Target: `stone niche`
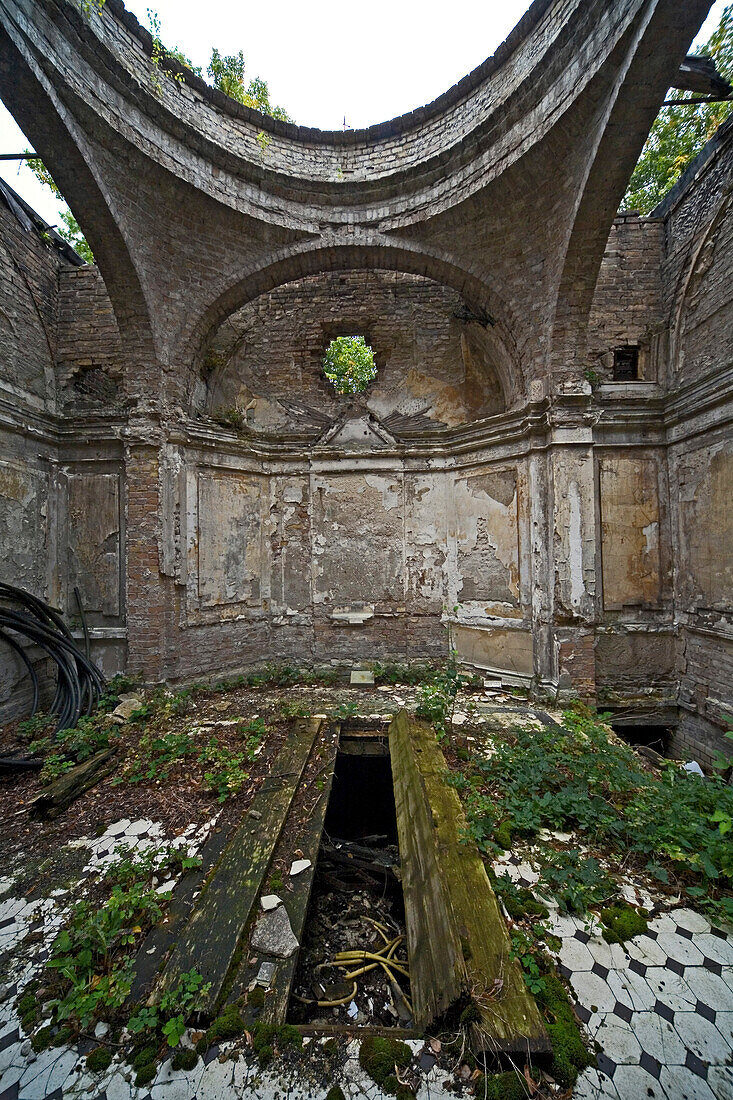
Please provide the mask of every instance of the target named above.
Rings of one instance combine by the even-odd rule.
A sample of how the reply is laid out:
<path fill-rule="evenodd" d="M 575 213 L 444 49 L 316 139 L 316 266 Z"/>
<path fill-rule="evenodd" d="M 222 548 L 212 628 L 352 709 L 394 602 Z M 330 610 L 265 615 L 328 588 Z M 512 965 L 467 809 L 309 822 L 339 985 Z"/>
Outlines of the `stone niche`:
<path fill-rule="evenodd" d="M 508 356 L 502 345 L 455 291 L 425 278 L 392 272 L 356 271 L 316 275 L 281 286 L 239 309 L 216 330 L 204 354 L 201 380 L 193 397 L 196 408 L 215 417 L 237 410 L 248 429 L 273 434 L 299 432 L 318 438 L 338 423 L 349 403 L 391 429 L 451 428 L 502 412 L 506 406 L 501 378 L 509 369 Z M 321 363 L 328 342 L 336 335 L 363 335 L 374 351 L 378 374 L 365 393 L 349 401 L 338 394 L 323 374 Z"/>

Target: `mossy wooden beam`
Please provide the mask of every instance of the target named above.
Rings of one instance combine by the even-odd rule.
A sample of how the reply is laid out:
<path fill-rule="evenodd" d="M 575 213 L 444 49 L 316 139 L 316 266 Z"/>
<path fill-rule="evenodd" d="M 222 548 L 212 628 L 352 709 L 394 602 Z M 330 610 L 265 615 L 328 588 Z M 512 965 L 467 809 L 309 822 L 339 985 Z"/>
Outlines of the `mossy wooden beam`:
<path fill-rule="evenodd" d="M 114 771 L 120 762 L 115 758 L 116 748 L 110 748 L 100 752 L 68 770 L 42 790 L 30 803 L 30 812 L 33 817 L 55 818 L 61 814 L 80 796 Z"/>
<path fill-rule="evenodd" d="M 306 819 L 302 820 L 303 809 L 300 791 L 292 802 L 274 858 L 277 863 L 281 854 L 292 859 L 292 848 L 297 847 L 304 858 L 311 861 L 311 866 L 290 880 L 291 889 L 283 893 L 292 931 L 297 939 L 302 944 L 310 895 L 314 879 L 325 818 L 333 781 L 335 760 L 339 745 L 339 725 L 332 725 L 320 738 L 303 777 L 301 790 L 309 802 Z M 275 967 L 274 975 L 259 1018 L 266 1022 L 280 1026 L 286 1023 L 289 1000 L 299 955 L 298 950 L 288 959 L 267 958 Z M 243 953 L 243 960 L 227 999 L 234 1002 L 247 990 L 263 959 L 251 950 Z M 308 784 L 308 778 L 314 766 L 320 781 L 320 788 L 303 790 Z M 250 965 L 249 957 L 256 958 L 254 964 Z M 250 1020 L 245 1007 L 245 1020 Z"/>
<path fill-rule="evenodd" d="M 536 1054 L 549 1051 L 549 1039 L 537 1005 L 527 989 L 518 960 L 512 958 L 508 932 L 476 845 L 467 839 L 467 824 L 457 792 L 445 783 L 447 764 L 430 725 L 413 720 L 402 710 L 391 723 L 390 740 L 405 898 L 412 991 L 417 1023 L 425 1026 L 462 997 L 470 996 L 480 1009 L 481 1020 L 471 1026 L 473 1049 Z M 444 984 L 432 989 L 431 984 L 442 978 Z"/>
<path fill-rule="evenodd" d="M 390 724 L 390 748 L 396 811 L 411 979 L 411 996 L 417 1027 L 424 1027 L 443 1014 L 466 993 L 468 977 L 458 930 L 438 853 L 429 797 L 413 743 L 411 721 L 403 710 Z"/>
<path fill-rule="evenodd" d="M 321 726 L 321 719 L 300 719 L 292 724 L 288 738 L 243 820 L 236 830 L 204 887 L 191 917 L 175 947 L 151 998 L 154 1002 L 179 983 L 181 975 L 195 968 L 210 985 L 208 993 L 199 997 L 198 1011 L 205 1015 L 213 1015 L 218 1003 L 244 930 L 260 892 L 263 880 L 282 829 L 293 797 Z"/>

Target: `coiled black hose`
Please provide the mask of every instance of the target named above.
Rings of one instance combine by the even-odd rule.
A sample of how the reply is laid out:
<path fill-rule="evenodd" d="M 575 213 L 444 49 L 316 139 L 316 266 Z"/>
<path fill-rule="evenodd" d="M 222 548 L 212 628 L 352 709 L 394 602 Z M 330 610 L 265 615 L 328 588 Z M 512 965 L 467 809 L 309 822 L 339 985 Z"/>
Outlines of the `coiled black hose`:
<path fill-rule="evenodd" d="M 77 645 L 60 612 L 25 590 L 0 582 L 0 639 L 19 655 L 25 665 L 31 679 L 33 696 L 30 718 L 37 712 L 39 700 L 39 688 L 37 675 L 22 643 L 39 646 L 56 665 L 56 686 L 50 712 L 56 719 L 56 730 L 74 728 L 82 715 L 91 715 L 107 685 L 104 677 L 91 660 Z M 86 640 L 88 635 L 80 600 L 76 592 Z"/>

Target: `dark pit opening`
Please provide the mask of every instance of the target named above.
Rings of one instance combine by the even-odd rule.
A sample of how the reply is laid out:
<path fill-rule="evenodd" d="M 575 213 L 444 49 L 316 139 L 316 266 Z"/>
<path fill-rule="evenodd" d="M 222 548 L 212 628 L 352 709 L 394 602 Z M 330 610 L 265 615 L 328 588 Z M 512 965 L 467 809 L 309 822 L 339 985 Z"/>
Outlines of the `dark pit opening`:
<path fill-rule="evenodd" d="M 342 732 L 300 953 L 287 1017 L 292 1023 L 320 1028 L 373 1028 L 408 1029 L 413 1026 L 407 956 L 404 902 L 401 888 L 396 816 L 388 742 L 383 734 L 352 729 Z M 382 953 L 387 965 L 356 957 L 360 952 Z M 350 961 L 339 957 L 354 952 Z M 369 965 L 374 968 L 357 974 Z"/>
<path fill-rule="evenodd" d="M 383 838 L 386 844 L 397 845 L 397 826 L 391 767 L 388 749 L 381 753 L 370 754 L 365 743 L 354 746 L 363 751 L 352 751 L 352 743 L 346 743 L 346 752 L 340 751 L 337 756 L 334 778 L 324 826 L 327 836 L 364 843 L 375 837 Z M 372 740 L 372 745 L 378 745 L 378 741 L 360 737 L 363 742 Z M 342 737 L 342 745 L 347 740 Z"/>
<path fill-rule="evenodd" d="M 671 733 L 671 729 L 665 726 L 646 724 L 613 724 L 612 728 L 617 735 L 633 746 L 640 746 L 648 748 L 663 756 L 667 756 Z"/>

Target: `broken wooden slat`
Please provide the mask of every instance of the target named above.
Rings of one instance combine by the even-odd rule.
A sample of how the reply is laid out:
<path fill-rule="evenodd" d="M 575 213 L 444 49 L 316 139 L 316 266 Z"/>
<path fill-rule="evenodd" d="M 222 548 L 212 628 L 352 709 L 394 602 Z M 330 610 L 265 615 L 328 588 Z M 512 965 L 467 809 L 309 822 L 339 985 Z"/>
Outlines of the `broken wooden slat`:
<path fill-rule="evenodd" d="M 508 932 L 476 845 L 466 840 L 467 824 L 457 792 L 445 782 L 447 764 L 431 727 L 413 720 L 402 710 L 390 727 L 399 837 L 402 862 L 413 1000 L 418 1024 L 427 1025 L 434 1017 L 426 1015 L 437 1002 L 437 1016 L 449 1006 L 426 988 L 442 970 L 451 982 L 452 1003 L 468 993 L 481 1009 L 481 1022 L 472 1026 L 472 1046 L 497 1052 L 541 1053 L 549 1050 L 549 1040 L 540 1012 L 526 987 L 519 962 L 512 957 Z M 436 910 L 433 923 L 446 926 L 447 941 L 416 942 L 431 921 L 425 910 Z M 408 839 L 417 819 L 420 823 L 420 842 L 426 850 L 415 853 L 417 839 Z M 423 865 L 431 870 L 430 889 L 425 893 L 419 878 Z M 440 956 L 447 942 L 451 955 L 442 963 Z"/>
<path fill-rule="evenodd" d="M 113 772 L 118 765 L 118 761 L 114 759 L 117 749 L 111 748 L 96 754 L 65 772 L 40 792 L 30 803 L 30 815 L 53 818 L 59 815 L 79 797 L 98 782 Z"/>
<path fill-rule="evenodd" d="M 429 799 L 412 744 L 410 722 L 406 713 L 402 710 L 390 725 L 390 747 L 406 918 L 407 940 L 410 971 L 411 997 L 417 1026 L 423 1027 L 442 1015 L 466 992 L 467 976 L 460 938 L 445 884 L 436 844 Z"/>
<path fill-rule="evenodd" d="M 329 734 L 320 742 L 317 760 L 317 773 L 323 777 L 323 784 L 304 826 L 288 820 L 283 831 L 283 843 L 286 837 L 291 845 L 296 841 L 304 859 L 311 860 L 311 866 L 291 879 L 292 890 L 288 892 L 284 903 L 287 909 L 292 930 L 298 942 L 302 944 L 310 895 L 315 874 L 321 840 L 333 779 L 335 759 L 339 746 L 338 727 L 332 727 Z M 286 959 L 267 958 L 275 965 L 274 975 L 260 1017 L 263 1021 L 280 1026 L 286 1022 L 288 1006 L 299 955 L 298 951 Z M 242 994 L 256 974 L 263 959 L 258 958 L 253 967 L 244 964 L 228 998 L 232 1001 Z M 295 807 L 295 801 L 291 807 L 291 815 Z"/>
<path fill-rule="evenodd" d="M 272 770 L 214 869 L 152 995 L 153 1002 L 177 985 L 183 974 L 195 969 L 211 987 L 206 994 L 199 997 L 198 1010 L 202 1015 L 213 1015 L 218 1003 L 252 908 L 258 898 L 264 877 L 283 827 L 286 816 L 321 724 L 320 719 L 304 719 L 294 722 L 287 740 L 273 765 Z"/>

